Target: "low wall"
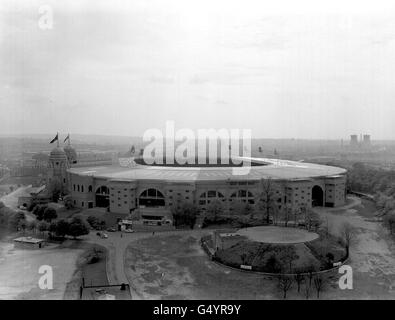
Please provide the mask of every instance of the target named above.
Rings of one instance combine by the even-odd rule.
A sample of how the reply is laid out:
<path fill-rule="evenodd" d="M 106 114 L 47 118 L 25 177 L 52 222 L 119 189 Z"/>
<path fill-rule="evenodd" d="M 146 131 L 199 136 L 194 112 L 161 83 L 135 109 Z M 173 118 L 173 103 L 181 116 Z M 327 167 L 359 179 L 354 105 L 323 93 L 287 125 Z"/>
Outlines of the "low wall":
<path fill-rule="evenodd" d="M 243 266 L 243 269 L 241 265 L 235 266 L 228 265 L 216 259 L 215 254 L 215 250 L 209 246 L 204 238 L 201 238 L 200 242 L 202 248 L 213 262 L 219 265 L 238 271 L 259 274 L 265 276 L 271 277 L 288 276 L 294 276 L 299 275 L 306 276 L 322 274 L 330 273 L 336 271 L 350 259 L 347 255 L 343 259 L 333 264 L 339 264 L 329 269 L 311 272 L 291 273 L 271 273 L 254 270 L 252 266 Z M 251 267 L 251 269 L 247 269 L 246 267 Z"/>

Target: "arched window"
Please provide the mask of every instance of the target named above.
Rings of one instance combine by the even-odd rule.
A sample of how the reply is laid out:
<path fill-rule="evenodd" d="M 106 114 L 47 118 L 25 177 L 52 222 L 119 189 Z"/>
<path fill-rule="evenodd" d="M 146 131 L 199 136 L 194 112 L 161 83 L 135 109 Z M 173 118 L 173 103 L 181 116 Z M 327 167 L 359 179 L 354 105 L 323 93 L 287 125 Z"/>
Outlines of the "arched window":
<path fill-rule="evenodd" d="M 159 190 L 152 188 L 144 190 L 140 195 L 139 198 L 139 206 L 156 207 L 165 205 L 165 200 L 164 196 Z"/>
<path fill-rule="evenodd" d="M 231 195 L 230 200 L 231 201 L 237 200 L 238 201 L 249 202 L 247 203 L 254 204 L 255 202 L 254 197 L 252 193 L 250 191 L 246 190 L 238 190 Z"/>
<path fill-rule="evenodd" d="M 209 191 L 202 193 L 199 198 L 199 205 L 201 206 L 205 206 L 209 204 L 212 200 L 217 199 L 224 201 L 226 200 L 224 196 L 221 192 L 214 190 L 209 190 Z"/>
<path fill-rule="evenodd" d="M 92 192 L 92 185 L 89 185 L 88 188 L 88 192 Z"/>
<path fill-rule="evenodd" d="M 102 186 L 96 189 L 96 197 L 95 195 L 96 202 L 96 206 L 99 207 L 108 207 L 109 205 L 109 191 L 108 187 L 104 186 Z"/>
<path fill-rule="evenodd" d="M 80 185 L 77 185 L 77 191 L 80 192 Z"/>
<path fill-rule="evenodd" d="M 82 184 L 81 188 L 81 192 L 84 192 L 84 186 Z"/>
<path fill-rule="evenodd" d="M 109 190 L 106 186 L 102 186 L 100 187 L 96 190 L 96 194 L 101 195 L 107 195 L 109 194 Z"/>

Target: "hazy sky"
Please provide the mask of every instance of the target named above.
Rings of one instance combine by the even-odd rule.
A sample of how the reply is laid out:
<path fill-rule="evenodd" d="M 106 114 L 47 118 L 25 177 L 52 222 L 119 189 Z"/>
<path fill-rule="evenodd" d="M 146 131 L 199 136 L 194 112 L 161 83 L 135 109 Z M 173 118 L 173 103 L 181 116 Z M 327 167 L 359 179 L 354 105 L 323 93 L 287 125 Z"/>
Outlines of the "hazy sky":
<path fill-rule="evenodd" d="M 250 128 L 254 137 L 279 138 L 346 138 L 352 133 L 370 133 L 374 139 L 395 139 L 395 1 L 294 0 L 258 1 L 175 0 L 81 1 L 24 1 L 6 0 L 0 2 L 0 134 L 68 132 L 92 134 L 141 135 L 148 128 L 164 128 L 165 120 L 174 120 L 177 128 Z M 53 29 L 43 31 L 38 27 L 39 7 L 46 4 L 53 9 Z"/>

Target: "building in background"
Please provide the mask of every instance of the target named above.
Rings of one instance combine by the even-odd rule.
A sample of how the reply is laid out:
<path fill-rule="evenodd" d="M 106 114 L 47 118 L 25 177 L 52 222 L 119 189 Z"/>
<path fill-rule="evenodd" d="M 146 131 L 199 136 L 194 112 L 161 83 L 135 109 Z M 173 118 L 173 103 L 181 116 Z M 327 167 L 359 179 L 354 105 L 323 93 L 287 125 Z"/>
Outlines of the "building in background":
<path fill-rule="evenodd" d="M 351 140 L 350 141 L 350 147 L 354 148 L 358 147 L 358 136 L 354 134 L 350 136 Z"/>

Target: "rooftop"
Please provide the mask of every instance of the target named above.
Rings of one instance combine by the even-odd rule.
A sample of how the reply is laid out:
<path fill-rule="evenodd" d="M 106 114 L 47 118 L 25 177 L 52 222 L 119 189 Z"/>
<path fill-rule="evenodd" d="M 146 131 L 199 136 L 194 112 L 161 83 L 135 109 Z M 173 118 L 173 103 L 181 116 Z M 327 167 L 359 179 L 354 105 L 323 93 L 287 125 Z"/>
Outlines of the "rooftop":
<path fill-rule="evenodd" d="M 226 166 L 209 167 L 209 166 L 196 167 L 170 166 L 152 166 L 136 164 L 130 167 L 117 165 L 84 167 L 74 168 L 67 170 L 71 173 L 86 176 L 93 176 L 97 178 L 116 179 L 122 179 L 123 181 L 144 180 L 161 180 L 178 181 L 182 182 L 189 181 L 242 180 L 281 179 L 304 179 L 318 177 L 338 176 L 346 173 L 345 169 L 335 167 L 295 161 L 261 158 L 247 158 L 252 162 L 262 162 L 266 164 L 261 166 L 251 166 L 249 173 L 244 175 L 235 175 L 232 167 Z"/>
<path fill-rule="evenodd" d="M 37 243 L 43 242 L 46 240 L 36 238 L 28 237 L 20 237 L 13 240 L 16 242 L 20 242 L 36 244 Z"/>

